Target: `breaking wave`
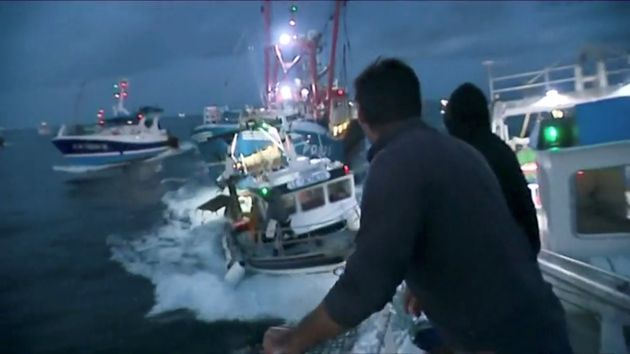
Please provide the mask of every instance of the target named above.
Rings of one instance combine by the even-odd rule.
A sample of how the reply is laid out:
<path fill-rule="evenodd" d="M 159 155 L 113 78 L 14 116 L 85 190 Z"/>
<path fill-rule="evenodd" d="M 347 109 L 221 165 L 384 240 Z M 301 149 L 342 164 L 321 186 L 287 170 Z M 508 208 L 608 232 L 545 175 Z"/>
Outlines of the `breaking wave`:
<path fill-rule="evenodd" d="M 335 274 L 323 274 L 284 276 L 249 274 L 235 287 L 223 281 L 226 268 L 220 240 L 228 223 L 220 215 L 195 209 L 200 205 L 217 194 L 217 189 L 189 183 L 175 191 L 169 192 L 162 198 L 166 208 L 163 217 L 163 223 L 148 232 L 130 237 L 111 235 L 108 240 L 112 253 L 112 259 L 119 262 L 128 272 L 148 278 L 155 285 L 155 303 L 148 315 L 156 315 L 175 310 L 189 309 L 200 319 L 208 321 L 225 320 L 252 320 L 266 318 L 280 318 L 290 321 L 298 320 L 317 305 L 336 280 Z"/>

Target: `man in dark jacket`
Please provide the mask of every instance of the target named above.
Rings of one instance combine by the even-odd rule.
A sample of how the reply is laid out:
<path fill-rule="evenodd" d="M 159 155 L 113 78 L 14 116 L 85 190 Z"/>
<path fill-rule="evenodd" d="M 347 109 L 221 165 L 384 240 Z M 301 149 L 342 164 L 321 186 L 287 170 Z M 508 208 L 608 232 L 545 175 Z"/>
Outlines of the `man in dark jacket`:
<path fill-rule="evenodd" d="M 435 131 L 421 121 L 420 83 L 412 69 L 397 59 L 377 60 L 354 81 L 360 121 L 367 136 L 373 143 L 367 156 L 371 162 L 362 197 L 361 227 L 356 238 L 356 250 L 347 261 L 345 271 L 318 307 L 309 314 L 294 328 L 271 328 L 266 332 L 263 344 L 264 353 L 300 353 L 357 325 L 392 299 L 398 285 L 404 280 L 449 346 L 456 350 L 471 352 L 489 351 L 495 354 L 570 354 L 562 307 L 549 286 L 544 282 L 536 261 L 531 255 L 524 233 L 510 213 L 497 180 L 481 154 L 463 142 Z"/>
<path fill-rule="evenodd" d="M 490 125 L 490 116 L 488 108 L 488 103 L 482 91 L 471 83 L 465 83 L 457 88 L 452 94 L 446 107 L 444 122 L 450 134 L 464 141 L 472 146 L 483 155 L 498 179 L 500 185 L 509 208 L 513 216 L 526 233 L 535 257 L 539 253 L 540 249 L 539 231 L 536 212 L 527 183 L 515 154 L 507 144 L 502 141 L 499 137 L 491 132 Z"/>

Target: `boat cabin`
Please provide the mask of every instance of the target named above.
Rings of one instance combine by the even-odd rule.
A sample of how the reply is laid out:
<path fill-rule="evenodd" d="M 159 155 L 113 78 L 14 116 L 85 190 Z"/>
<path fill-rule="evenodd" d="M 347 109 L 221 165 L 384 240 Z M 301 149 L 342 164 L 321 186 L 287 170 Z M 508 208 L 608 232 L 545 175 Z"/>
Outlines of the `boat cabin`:
<path fill-rule="evenodd" d="M 355 192 L 353 176 L 347 166 L 340 164 L 335 164 L 330 168 L 298 173 L 287 174 L 283 171 L 278 171 L 277 176 L 271 178 L 272 183 L 253 184 L 241 193 L 239 198 L 243 207 L 243 212 L 256 215 L 252 218 L 259 220 L 265 220 L 271 203 L 277 202 L 290 222 L 291 233 L 297 236 L 312 234 L 318 230 L 326 229 L 326 233 L 347 227 L 354 230 L 358 229 L 359 215 Z M 269 240 L 273 239 L 273 235 L 267 235 Z"/>
<path fill-rule="evenodd" d="M 587 262 L 597 262 L 596 258 L 630 255 L 630 97 L 616 97 L 578 105 L 572 108 L 570 116 L 541 123 L 537 133 L 530 140 L 536 148 L 537 183 L 540 191 L 542 238 L 544 248 Z M 630 269 L 617 269 L 630 277 Z M 615 261 L 611 261 L 606 268 L 614 268 Z"/>
<path fill-rule="evenodd" d="M 163 130 L 159 122 L 159 117 L 163 110 L 156 107 L 141 107 L 135 115 L 99 119 L 96 124 L 63 125 L 58 132 L 58 137 L 67 136 L 79 136 L 96 134 L 105 136 L 108 135 L 114 136 L 119 135 L 136 135 L 144 133 L 161 133 Z"/>
<path fill-rule="evenodd" d="M 627 55 L 620 58 L 598 58 L 591 67 L 591 76 L 584 64 L 547 68 L 541 71 L 498 77 L 490 77 L 490 92 L 493 99 L 492 130 L 516 151 L 528 180 L 538 211 L 542 250 L 539 256 L 539 262 L 543 275 L 563 302 L 571 319 L 586 315 L 600 323 L 598 328 L 593 328 L 584 321 L 576 320 L 573 324 L 582 333 L 593 333 L 600 337 L 588 352 L 613 353 L 629 353 L 624 333 L 630 324 L 630 173 L 630 59 Z M 502 85 L 516 79 L 520 84 Z M 516 93 L 522 94 L 523 98 L 513 98 Z"/>

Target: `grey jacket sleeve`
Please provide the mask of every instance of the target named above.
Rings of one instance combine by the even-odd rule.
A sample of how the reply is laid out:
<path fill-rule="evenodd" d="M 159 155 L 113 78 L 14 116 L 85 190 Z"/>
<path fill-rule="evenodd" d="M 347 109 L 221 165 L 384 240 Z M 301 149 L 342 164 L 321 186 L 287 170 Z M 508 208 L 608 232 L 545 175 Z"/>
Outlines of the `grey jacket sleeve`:
<path fill-rule="evenodd" d="M 382 309 L 392 298 L 398 285 L 402 282 L 415 246 L 419 244 L 417 240 L 421 233 L 423 212 L 420 193 L 421 183 L 415 173 L 411 173 L 402 161 L 386 156 L 392 154 L 380 154 L 372 163 L 367 180 L 364 185 L 362 205 L 361 226 L 356 239 L 356 250 L 347 261 L 345 271 L 324 299 L 324 305 L 328 313 L 335 322 L 347 328 L 354 327 L 373 313 Z"/>

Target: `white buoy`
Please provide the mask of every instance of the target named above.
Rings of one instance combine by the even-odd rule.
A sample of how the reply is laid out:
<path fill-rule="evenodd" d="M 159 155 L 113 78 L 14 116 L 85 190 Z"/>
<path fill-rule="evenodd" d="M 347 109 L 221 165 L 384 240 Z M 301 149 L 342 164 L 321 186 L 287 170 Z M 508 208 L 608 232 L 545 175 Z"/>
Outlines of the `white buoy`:
<path fill-rule="evenodd" d="M 239 262 L 234 262 L 228 269 L 224 277 L 224 281 L 229 284 L 233 286 L 236 286 L 241 280 L 244 277 L 245 273 L 245 269 L 241 263 Z"/>

